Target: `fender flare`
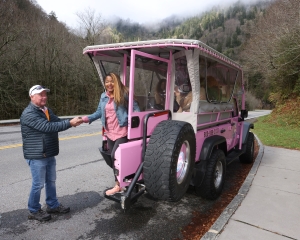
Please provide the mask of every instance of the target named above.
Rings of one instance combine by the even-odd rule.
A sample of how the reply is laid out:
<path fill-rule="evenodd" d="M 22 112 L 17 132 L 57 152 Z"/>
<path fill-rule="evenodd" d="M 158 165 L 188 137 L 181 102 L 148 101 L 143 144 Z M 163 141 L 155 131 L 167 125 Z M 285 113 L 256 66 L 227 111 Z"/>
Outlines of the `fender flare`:
<path fill-rule="evenodd" d="M 226 138 L 222 136 L 215 135 L 205 139 L 203 143 L 202 148 L 200 154 L 200 162 L 203 161 L 207 161 L 210 157 L 213 150 L 215 146 L 221 146 L 218 148 L 221 148 L 224 152 L 226 156 L 227 152 Z"/>
<path fill-rule="evenodd" d="M 202 146 L 199 159 L 200 161 L 195 165 L 194 169 L 193 182 L 192 180 L 193 185 L 198 186 L 198 187 L 201 185 L 205 175 L 207 163 L 210 157 L 215 146 L 219 146 L 218 148 L 223 150 L 226 156 L 227 154 L 227 146 L 225 137 L 216 135 L 205 139 Z"/>
<path fill-rule="evenodd" d="M 242 144 L 246 144 L 245 143 L 248 137 L 248 134 L 250 130 L 251 129 L 249 128 L 254 129 L 254 125 L 253 123 L 245 122 L 244 120 L 243 125 L 243 135 Z"/>

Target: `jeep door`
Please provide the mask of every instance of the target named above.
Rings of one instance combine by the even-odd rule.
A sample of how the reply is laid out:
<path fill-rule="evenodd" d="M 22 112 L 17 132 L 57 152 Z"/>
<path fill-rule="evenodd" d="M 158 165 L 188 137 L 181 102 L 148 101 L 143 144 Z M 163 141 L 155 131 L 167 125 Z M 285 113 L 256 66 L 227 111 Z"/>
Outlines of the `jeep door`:
<path fill-rule="evenodd" d="M 143 135 L 143 125 L 145 116 L 151 112 L 169 109 L 170 96 L 174 91 L 170 89 L 170 76 L 171 66 L 170 61 L 171 57 L 169 54 L 168 58 L 164 58 L 135 50 L 132 50 L 130 60 L 129 89 L 128 125 L 128 139 L 132 139 L 141 138 Z M 168 119 L 168 115 L 166 114 L 159 116 L 150 118 L 148 122 L 147 132 L 147 136 L 150 136 L 155 127 L 160 121 Z M 141 112 L 133 112 L 133 101 L 137 102 Z M 164 89 L 158 92 L 158 84 L 165 80 Z M 159 97 L 163 100 L 158 105 L 154 97 Z"/>

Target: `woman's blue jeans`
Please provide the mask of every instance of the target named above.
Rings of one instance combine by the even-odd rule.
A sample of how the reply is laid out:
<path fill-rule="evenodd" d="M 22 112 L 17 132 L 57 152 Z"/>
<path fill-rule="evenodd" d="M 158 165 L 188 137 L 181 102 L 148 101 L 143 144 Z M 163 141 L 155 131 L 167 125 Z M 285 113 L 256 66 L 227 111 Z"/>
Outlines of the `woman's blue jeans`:
<path fill-rule="evenodd" d="M 50 158 L 38 159 L 32 159 L 26 160 L 31 170 L 32 178 L 32 186 L 29 197 L 28 204 L 28 208 L 30 212 L 36 212 L 41 209 L 40 198 L 42 188 L 45 186 L 46 204 L 51 208 L 55 208 L 59 206 L 56 194 L 56 161 L 55 157 L 48 157 Z"/>

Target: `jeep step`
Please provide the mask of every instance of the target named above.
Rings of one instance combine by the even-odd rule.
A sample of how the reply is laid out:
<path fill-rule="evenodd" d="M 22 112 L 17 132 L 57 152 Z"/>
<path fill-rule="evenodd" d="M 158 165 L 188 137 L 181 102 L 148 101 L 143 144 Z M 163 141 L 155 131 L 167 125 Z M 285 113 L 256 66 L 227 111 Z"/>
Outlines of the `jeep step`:
<path fill-rule="evenodd" d="M 226 162 L 228 166 L 230 163 L 231 163 L 245 152 L 243 148 L 242 150 L 235 151 L 231 151 L 226 157 Z"/>
<path fill-rule="evenodd" d="M 110 189 L 110 188 L 105 190 L 104 193 L 104 197 L 106 198 L 114 201 L 121 204 L 122 209 L 125 211 L 133 204 L 134 204 L 141 195 L 144 194 L 145 190 L 145 186 L 141 184 L 136 184 L 132 192 L 131 193 L 127 193 L 128 187 L 124 192 L 113 194 L 115 195 L 106 195 L 106 191 Z"/>

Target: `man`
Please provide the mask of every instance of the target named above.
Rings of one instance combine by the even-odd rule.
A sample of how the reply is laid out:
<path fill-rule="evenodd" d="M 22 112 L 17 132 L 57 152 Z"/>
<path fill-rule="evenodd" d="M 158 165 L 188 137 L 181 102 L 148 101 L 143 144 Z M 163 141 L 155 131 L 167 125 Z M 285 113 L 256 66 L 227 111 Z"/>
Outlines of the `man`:
<path fill-rule="evenodd" d="M 67 213 L 70 211 L 70 207 L 65 207 L 59 203 L 56 194 L 56 187 L 55 183 L 56 179 L 56 161 L 55 157 L 59 152 L 59 147 L 58 132 L 66 130 L 71 127 L 75 127 L 82 123 L 82 119 L 79 117 L 74 118 L 71 120 L 60 120 L 52 111 L 52 110 L 46 107 L 47 99 L 47 94 L 50 90 L 40 85 L 36 85 L 30 88 L 29 93 L 31 100 L 29 104 L 24 110 L 20 118 L 23 146 L 23 154 L 30 168 L 32 176 L 32 186 L 28 202 L 29 215 L 28 216 L 29 219 L 35 219 L 41 221 L 46 221 L 51 219 L 50 213 Z M 46 211 L 41 209 L 40 198 L 41 191 L 45 184 L 46 202 L 47 206 Z"/>

